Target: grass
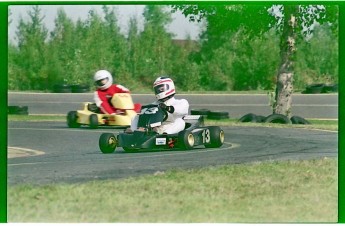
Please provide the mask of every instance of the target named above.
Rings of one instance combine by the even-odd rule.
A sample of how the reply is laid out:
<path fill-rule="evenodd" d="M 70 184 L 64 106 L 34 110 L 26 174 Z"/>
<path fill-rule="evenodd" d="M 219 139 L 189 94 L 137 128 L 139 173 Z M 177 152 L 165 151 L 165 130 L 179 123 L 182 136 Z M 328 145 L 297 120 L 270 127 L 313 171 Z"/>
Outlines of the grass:
<path fill-rule="evenodd" d="M 8 187 L 8 222 L 102 222 L 141 223 L 250 223 L 257 222 L 261 223 L 322 222 L 337 222 L 338 196 L 337 159 L 325 159 L 298 161 L 269 162 L 213 167 L 185 171 L 179 170 L 158 173 L 154 175 L 118 180 L 96 181 L 79 184 L 64 184 L 40 186 L 22 185 Z"/>

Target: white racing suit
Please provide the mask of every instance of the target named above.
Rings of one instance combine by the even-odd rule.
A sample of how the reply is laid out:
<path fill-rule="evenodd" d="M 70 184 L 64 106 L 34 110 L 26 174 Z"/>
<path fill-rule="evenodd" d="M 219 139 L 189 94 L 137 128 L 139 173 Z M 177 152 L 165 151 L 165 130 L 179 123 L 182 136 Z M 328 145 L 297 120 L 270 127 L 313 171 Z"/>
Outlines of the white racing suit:
<path fill-rule="evenodd" d="M 168 100 L 164 102 L 163 103 L 167 105 L 168 106 L 173 106 L 174 108 L 174 112 L 172 113 L 167 112 L 168 116 L 166 120 L 160 126 L 156 127 L 158 133 L 160 134 L 164 133 L 171 134 L 177 133 L 181 131 L 185 128 L 185 123 L 183 119 L 182 118 L 186 115 L 188 115 L 189 109 L 189 104 L 187 100 L 185 99 L 176 99 L 173 97 Z M 132 121 L 131 126 L 131 130 L 133 131 L 137 129 L 138 119 L 138 114 Z M 153 104 L 157 105 L 162 102 L 158 101 L 155 101 Z"/>

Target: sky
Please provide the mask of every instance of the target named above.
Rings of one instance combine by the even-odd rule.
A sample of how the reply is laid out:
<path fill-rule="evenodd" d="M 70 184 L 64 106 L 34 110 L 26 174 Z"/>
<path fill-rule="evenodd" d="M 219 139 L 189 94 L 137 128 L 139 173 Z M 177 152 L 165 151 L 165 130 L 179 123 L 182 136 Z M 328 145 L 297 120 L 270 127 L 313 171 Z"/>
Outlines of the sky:
<path fill-rule="evenodd" d="M 101 15 L 102 12 L 101 5 L 40 5 L 41 13 L 45 16 L 44 23 L 50 32 L 54 27 L 54 20 L 56 17 L 58 8 L 63 8 L 68 16 L 73 20 L 76 21 L 79 19 L 86 20 L 89 10 L 93 9 L 97 11 Z M 197 40 L 200 32 L 201 26 L 199 23 L 193 22 L 189 22 L 180 12 L 172 13 L 173 22 L 168 26 L 167 30 L 175 34 L 175 39 L 184 39 L 187 37 L 188 33 L 192 39 Z M 121 31 L 122 33 L 126 34 L 128 26 L 128 21 L 131 16 L 137 16 L 139 22 L 143 23 L 142 13 L 145 5 L 114 5 L 117 13 L 118 11 L 117 17 Z M 13 5 L 8 7 L 11 12 L 9 19 L 11 21 L 8 32 L 8 36 L 9 40 L 16 41 L 15 35 L 20 17 L 27 21 L 30 17 L 26 14 L 30 10 L 31 6 L 27 5 Z"/>

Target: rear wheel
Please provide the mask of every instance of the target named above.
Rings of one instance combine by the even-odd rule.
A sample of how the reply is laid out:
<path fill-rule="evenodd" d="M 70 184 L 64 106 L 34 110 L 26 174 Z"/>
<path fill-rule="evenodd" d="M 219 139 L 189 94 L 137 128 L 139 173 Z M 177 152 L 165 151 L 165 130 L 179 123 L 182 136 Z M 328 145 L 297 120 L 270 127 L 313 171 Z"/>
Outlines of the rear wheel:
<path fill-rule="evenodd" d="M 91 114 L 89 117 L 89 121 L 90 125 L 89 123 L 90 128 L 95 129 L 99 128 L 98 127 L 98 116 L 95 114 Z"/>
<path fill-rule="evenodd" d="M 77 121 L 78 116 L 76 111 L 70 111 L 69 113 L 68 111 L 67 118 L 67 124 L 69 128 L 76 128 L 80 127 L 80 125 Z"/>
<path fill-rule="evenodd" d="M 193 148 L 195 141 L 195 139 L 193 135 L 190 131 L 185 130 L 180 132 L 179 132 L 178 136 L 179 142 L 179 146 L 183 149 L 189 150 Z"/>
<path fill-rule="evenodd" d="M 102 133 L 99 139 L 99 147 L 102 153 L 113 153 L 115 150 L 117 146 L 117 140 L 114 134 L 110 133 Z"/>
<path fill-rule="evenodd" d="M 205 143 L 205 147 L 208 148 L 216 148 L 222 146 L 224 142 L 225 138 L 225 134 L 223 130 L 220 127 L 216 126 L 211 126 L 209 127 L 208 128 L 209 134 L 209 138 L 210 142 L 209 143 Z"/>

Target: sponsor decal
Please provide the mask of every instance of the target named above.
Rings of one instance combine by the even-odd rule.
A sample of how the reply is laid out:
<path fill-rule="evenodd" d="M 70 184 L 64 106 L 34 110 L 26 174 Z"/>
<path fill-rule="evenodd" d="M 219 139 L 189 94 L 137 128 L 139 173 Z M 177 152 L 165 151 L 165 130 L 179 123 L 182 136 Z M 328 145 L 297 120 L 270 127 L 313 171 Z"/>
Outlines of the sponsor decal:
<path fill-rule="evenodd" d="M 156 145 L 166 145 L 166 138 L 156 138 Z"/>

